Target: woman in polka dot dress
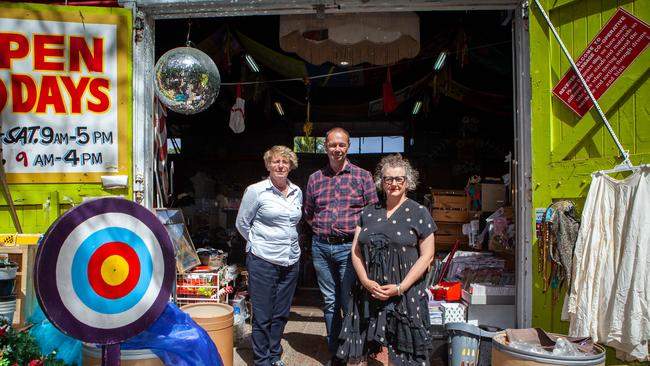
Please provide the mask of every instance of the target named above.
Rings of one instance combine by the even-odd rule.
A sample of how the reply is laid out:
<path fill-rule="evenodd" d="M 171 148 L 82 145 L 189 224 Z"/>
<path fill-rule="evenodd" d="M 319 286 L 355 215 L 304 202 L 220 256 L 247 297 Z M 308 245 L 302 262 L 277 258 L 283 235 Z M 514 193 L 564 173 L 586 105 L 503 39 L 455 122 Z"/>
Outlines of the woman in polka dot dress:
<path fill-rule="evenodd" d="M 376 170 L 375 181 L 380 191 L 385 193 L 385 202 L 365 207 L 356 230 L 352 246 L 352 261 L 358 277 L 357 285 L 353 289 L 352 310 L 344 319 L 337 356 L 351 364 L 364 364 L 368 354 L 378 353 L 381 346 L 388 347 L 390 365 L 429 365 L 429 355 L 432 349 L 429 327 L 428 299 L 424 282 L 424 275 L 434 254 L 434 232 L 437 228 L 426 208 L 406 196 L 407 190 L 414 190 L 418 181 L 418 173 L 400 154 L 383 157 Z"/>

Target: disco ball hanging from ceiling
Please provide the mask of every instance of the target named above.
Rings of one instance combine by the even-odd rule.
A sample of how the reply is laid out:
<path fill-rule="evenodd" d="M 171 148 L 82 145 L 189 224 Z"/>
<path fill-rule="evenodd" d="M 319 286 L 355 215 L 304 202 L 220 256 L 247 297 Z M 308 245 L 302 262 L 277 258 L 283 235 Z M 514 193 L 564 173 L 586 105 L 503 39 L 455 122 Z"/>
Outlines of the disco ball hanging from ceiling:
<path fill-rule="evenodd" d="M 219 72 L 215 64 L 209 56 L 196 48 L 188 47 L 179 47 L 166 52 L 158 61 L 155 66 L 155 92 L 160 101 L 173 111 L 188 115 L 199 113 L 208 108 L 215 100 L 218 95 L 221 82 Z"/>

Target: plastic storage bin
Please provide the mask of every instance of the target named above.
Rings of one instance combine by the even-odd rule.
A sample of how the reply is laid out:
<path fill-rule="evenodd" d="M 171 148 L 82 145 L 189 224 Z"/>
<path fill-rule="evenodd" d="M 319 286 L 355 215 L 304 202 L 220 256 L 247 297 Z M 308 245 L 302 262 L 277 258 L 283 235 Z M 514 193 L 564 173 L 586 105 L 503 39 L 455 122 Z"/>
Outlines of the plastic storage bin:
<path fill-rule="evenodd" d="M 447 334 L 444 325 L 440 324 L 434 324 L 436 325 L 431 325 L 430 329 L 432 346 L 433 348 L 430 360 L 430 366 L 447 366 L 448 362 L 448 345 Z"/>
<path fill-rule="evenodd" d="M 448 336 L 449 366 L 487 366 L 491 365 L 491 359 L 492 339 L 499 329 L 494 327 L 484 326 L 480 327 L 465 323 L 448 323 L 445 325 Z"/>

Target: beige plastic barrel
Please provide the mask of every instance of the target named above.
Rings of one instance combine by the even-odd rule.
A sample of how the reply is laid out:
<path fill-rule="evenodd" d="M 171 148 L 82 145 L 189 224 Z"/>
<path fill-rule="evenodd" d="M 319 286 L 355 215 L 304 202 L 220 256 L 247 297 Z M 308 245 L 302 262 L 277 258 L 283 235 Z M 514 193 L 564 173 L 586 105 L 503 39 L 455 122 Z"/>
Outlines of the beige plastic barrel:
<path fill-rule="evenodd" d="M 189 314 L 194 321 L 200 326 L 205 329 L 215 344 L 223 362 L 224 366 L 233 366 L 233 309 L 230 305 L 218 303 L 198 303 L 181 306 L 181 310 Z"/>
<path fill-rule="evenodd" d="M 120 353 L 121 356 L 120 361 L 121 366 L 164 366 L 164 364 L 154 353 L 146 349 L 144 350 L 121 350 Z M 92 345 L 84 344 L 82 348 L 82 366 L 102 366 L 101 352 L 101 348 L 98 348 Z"/>
<path fill-rule="evenodd" d="M 507 345 L 505 339 L 505 333 L 499 333 L 493 337 L 492 346 L 492 365 L 505 366 L 547 366 L 551 365 L 572 366 L 605 366 L 605 349 L 599 345 L 594 346 L 598 353 L 591 355 L 586 355 L 583 357 L 575 357 L 548 355 L 543 355 L 516 349 Z"/>

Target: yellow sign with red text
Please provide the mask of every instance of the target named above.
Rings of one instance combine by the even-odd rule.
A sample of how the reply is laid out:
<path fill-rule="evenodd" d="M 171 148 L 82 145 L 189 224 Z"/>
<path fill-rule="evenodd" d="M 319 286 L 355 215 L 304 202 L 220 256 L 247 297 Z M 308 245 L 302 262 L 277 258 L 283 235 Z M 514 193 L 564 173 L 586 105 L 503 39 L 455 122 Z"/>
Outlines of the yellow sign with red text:
<path fill-rule="evenodd" d="M 100 176 L 116 174 L 128 175 L 131 167 L 131 50 L 131 11 L 119 8 L 67 7 L 0 3 L 0 118 L 1 126 L 0 137 L 8 182 L 16 183 L 100 182 Z"/>

